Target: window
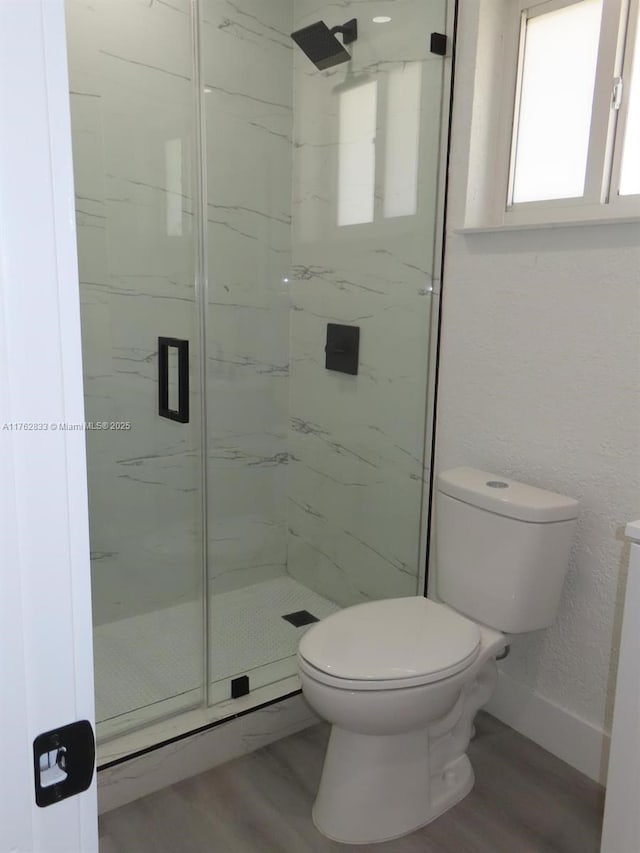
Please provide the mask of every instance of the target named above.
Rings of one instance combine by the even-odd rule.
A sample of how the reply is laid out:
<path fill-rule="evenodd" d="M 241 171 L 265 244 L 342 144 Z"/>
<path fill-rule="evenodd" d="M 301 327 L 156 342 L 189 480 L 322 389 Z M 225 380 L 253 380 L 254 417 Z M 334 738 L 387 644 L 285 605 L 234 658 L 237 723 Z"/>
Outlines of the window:
<path fill-rule="evenodd" d="M 375 152 L 377 101 L 377 82 L 373 81 L 344 90 L 340 94 L 339 107 L 339 137 L 340 153 L 338 175 L 338 226 L 372 222 L 374 218 L 375 184 Z"/>
<path fill-rule="evenodd" d="M 523 20 L 519 105 L 513 145 L 513 178 L 512 203 L 549 199 L 581 197 L 584 193 L 602 5 L 602 0 L 585 0 Z"/>
<path fill-rule="evenodd" d="M 550 0 L 552 2 L 520 4 L 519 41 L 515 87 L 511 85 L 513 116 L 504 224 L 640 217 L 640 48 L 638 18 L 639 0 Z"/>
<path fill-rule="evenodd" d="M 378 80 L 370 80 L 368 75 L 362 75 L 362 81 L 354 83 L 348 80 L 339 87 L 339 133 L 337 193 L 338 203 L 338 226 L 372 223 L 382 218 L 389 219 L 416 215 L 418 208 L 418 196 L 420 153 L 420 127 L 423 117 L 421 106 L 423 63 L 419 61 L 404 61 L 377 74 Z M 382 185 L 383 191 L 375 191 Z"/>
<path fill-rule="evenodd" d="M 635 25 L 635 37 L 632 49 L 629 45 L 630 63 L 631 67 L 628 74 L 629 97 L 627 109 L 624 115 L 625 123 L 619 189 L 620 196 L 640 194 L 640 26 L 638 22 L 638 8 L 636 8 Z"/>

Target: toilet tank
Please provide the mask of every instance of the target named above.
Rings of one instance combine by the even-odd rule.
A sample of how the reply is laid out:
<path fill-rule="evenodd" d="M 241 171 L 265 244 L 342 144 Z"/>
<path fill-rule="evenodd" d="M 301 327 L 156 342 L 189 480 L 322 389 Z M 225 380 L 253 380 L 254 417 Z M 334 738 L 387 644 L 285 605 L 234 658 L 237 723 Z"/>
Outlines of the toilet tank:
<path fill-rule="evenodd" d="M 456 610 L 483 624 L 506 633 L 521 633 L 546 628 L 553 622 L 559 603 L 575 529 L 578 507 L 576 500 L 477 469 L 462 467 L 441 473 L 437 478 L 435 511 L 436 585 L 438 597 Z"/>

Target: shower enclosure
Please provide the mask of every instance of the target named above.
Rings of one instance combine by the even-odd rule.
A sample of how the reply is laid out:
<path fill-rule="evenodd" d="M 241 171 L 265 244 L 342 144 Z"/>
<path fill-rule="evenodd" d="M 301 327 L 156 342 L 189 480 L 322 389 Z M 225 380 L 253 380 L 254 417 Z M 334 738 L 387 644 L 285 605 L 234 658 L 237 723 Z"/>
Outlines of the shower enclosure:
<path fill-rule="evenodd" d="M 98 735 L 102 741 L 194 708 L 209 708 L 246 693 L 257 704 L 296 689 L 295 647 L 310 621 L 360 601 L 415 594 L 423 591 L 431 428 L 430 361 L 439 261 L 442 112 L 446 107 L 444 59 L 430 51 L 430 34 L 446 32 L 446 0 L 327 1 L 309 0 L 66 0 L 85 380 Z M 356 17 L 359 36 L 345 47 L 348 60 L 319 71 L 289 35 L 321 20 L 330 29 Z"/>

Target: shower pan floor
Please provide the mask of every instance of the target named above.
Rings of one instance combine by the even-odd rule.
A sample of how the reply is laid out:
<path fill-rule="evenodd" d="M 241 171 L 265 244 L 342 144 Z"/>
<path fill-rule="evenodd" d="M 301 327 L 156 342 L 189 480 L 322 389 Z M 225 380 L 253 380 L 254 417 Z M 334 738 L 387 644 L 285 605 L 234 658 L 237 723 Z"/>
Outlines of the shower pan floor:
<path fill-rule="evenodd" d="M 94 630 L 95 692 L 99 739 L 104 740 L 158 719 L 198 705 L 202 700 L 201 688 L 203 661 L 202 638 L 197 628 L 201 623 L 202 607 L 200 602 L 191 601 L 97 626 Z M 210 673 L 209 700 L 213 704 L 230 698 L 230 679 L 243 675 L 249 675 L 252 690 L 295 674 L 295 655 L 300 637 L 311 625 L 295 626 L 281 617 L 304 609 L 320 619 L 339 609 L 337 605 L 286 575 L 233 591 L 212 595 L 210 599 Z"/>

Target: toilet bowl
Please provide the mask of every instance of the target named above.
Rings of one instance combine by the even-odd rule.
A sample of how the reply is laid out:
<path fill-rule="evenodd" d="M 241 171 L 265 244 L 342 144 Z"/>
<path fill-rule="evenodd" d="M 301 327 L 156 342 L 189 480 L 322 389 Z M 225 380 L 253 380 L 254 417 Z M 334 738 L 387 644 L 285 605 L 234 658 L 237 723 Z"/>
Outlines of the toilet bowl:
<path fill-rule="evenodd" d="M 461 800 L 473 788 L 474 774 L 466 753 L 476 713 L 491 697 L 497 680 L 496 656 L 508 645 L 507 633 L 546 627 L 553 620 L 564 578 L 577 510 L 577 501 L 466 467 L 440 475 L 436 499 L 437 565 L 438 590 L 448 590 L 447 602 L 417 596 L 364 603 L 337 612 L 312 627 L 302 638 L 298 650 L 298 667 L 303 693 L 311 707 L 332 725 L 322 776 L 312 815 L 316 828 L 335 841 L 357 844 L 381 842 L 402 836 L 432 821 Z M 448 572 L 447 584 L 441 577 L 442 569 Z M 474 617 L 481 612 L 486 622 Z"/>
<path fill-rule="evenodd" d="M 496 679 L 495 656 L 507 644 L 504 635 L 464 618 L 446 606 L 420 597 L 366 603 L 338 612 L 324 621 L 324 631 L 308 632 L 299 644 L 298 665 L 304 696 L 317 713 L 332 724 L 321 783 L 312 814 L 315 825 L 327 838 L 348 843 L 368 843 L 387 840 L 403 835 L 435 819 L 471 791 L 474 773 L 465 754 L 476 712 L 490 697 Z M 349 634 L 359 637 L 356 643 L 349 644 Z M 393 666 L 394 655 L 400 666 Z"/>

